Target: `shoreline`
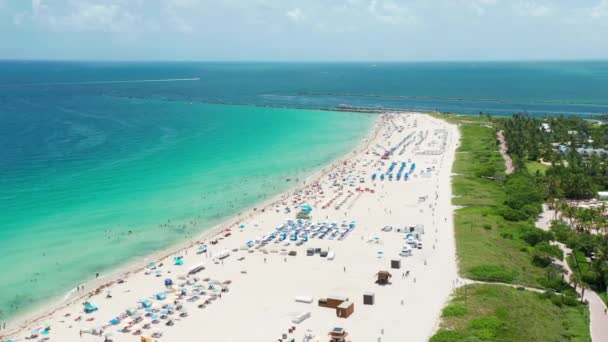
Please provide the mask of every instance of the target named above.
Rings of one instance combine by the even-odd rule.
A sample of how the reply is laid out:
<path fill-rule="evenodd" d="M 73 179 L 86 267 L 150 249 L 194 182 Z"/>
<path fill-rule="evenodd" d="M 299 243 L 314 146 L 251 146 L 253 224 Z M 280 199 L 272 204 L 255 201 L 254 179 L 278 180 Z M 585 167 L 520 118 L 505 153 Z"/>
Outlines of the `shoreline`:
<path fill-rule="evenodd" d="M 234 215 L 229 216 L 224 220 L 198 233 L 195 242 L 186 241 L 178 242 L 160 250 L 117 267 L 105 273 L 100 273 L 99 278 L 86 280 L 82 285 L 87 290 L 82 294 L 73 288 L 62 295 L 58 295 L 6 321 L 7 325 L 7 337 L 15 334 L 31 325 L 39 322 L 59 311 L 95 294 L 98 290 L 111 286 L 121 279 L 144 270 L 151 261 L 161 262 L 172 256 L 207 240 L 212 240 L 221 235 L 228 228 L 236 228 L 243 221 L 255 215 L 258 210 L 266 210 L 287 197 L 307 186 L 307 182 L 314 182 L 338 167 L 344 162 L 356 156 L 359 150 L 367 148 L 376 138 L 381 128 L 380 121 L 381 115 L 378 115 L 374 120 L 364 138 L 344 154 L 327 164 L 313 171 L 304 179 L 282 191 L 270 198 L 253 204 Z M 371 112 L 352 112 L 356 114 L 374 114 Z M 5 333 L 4 329 L 0 332 Z"/>

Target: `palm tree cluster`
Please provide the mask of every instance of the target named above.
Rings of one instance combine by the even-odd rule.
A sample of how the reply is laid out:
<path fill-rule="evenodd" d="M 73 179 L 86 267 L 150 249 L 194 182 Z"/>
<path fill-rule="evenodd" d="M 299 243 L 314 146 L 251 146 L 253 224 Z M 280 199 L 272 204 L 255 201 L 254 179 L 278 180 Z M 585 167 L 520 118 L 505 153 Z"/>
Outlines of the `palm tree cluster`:
<path fill-rule="evenodd" d="M 549 166 L 543 174 L 537 171 L 534 186 L 520 182 L 520 186 L 528 186 L 532 198 L 538 193 L 538 187 L 542 187 L 544 199 L 556 211 L 552 228 L 555 238 L 573 249 L 575 266 L 579 271 L 576 277 L 578 281 L 600 292 L 606 291 L 608 284 L 608 225 L 607 206 L 602 203 L 594 207 L 581 207 L 571 200 L 584 200 L 594 198 L 598 191 L 608 189 L 608 155 L 590 149 L 608 149 L 608 116 L 600 117 L 604 124 L 567 116 L 539 119 L 519 114 L 498 122 L 504 132 L 510 155 L 513 160 L 516 172 L 525 174 L 528 162 L 541 162 Z M 533 208 L 528 204 L 528 211 L 534 212 Z"/>
<path fill-rule="evenodd" d="M 521 114 L 517 114 L 505 120 L 501 121 L 510 154 L 516 170 L 526 170 L 528 162 L 541 162 L 551 166 L 544 175 L 547 197 L 554 198 L 585 199 L 593 198 L 599 190 L 608 189 L 608 154 L 599 153 L 600 149 L 608 149 L 608 125 L 600 124 L 579 118 L 566 116 L 540 119 L 534 118 Z M 585 149 L 586 154 L 581 154 L 580 149 Z"/>

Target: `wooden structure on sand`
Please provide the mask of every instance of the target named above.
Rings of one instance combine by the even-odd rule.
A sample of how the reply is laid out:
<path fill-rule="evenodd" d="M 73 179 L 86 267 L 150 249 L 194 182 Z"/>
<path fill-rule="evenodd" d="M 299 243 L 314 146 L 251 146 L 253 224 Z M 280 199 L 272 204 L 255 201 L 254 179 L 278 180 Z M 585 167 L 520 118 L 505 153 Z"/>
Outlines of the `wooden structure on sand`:
<path fill-rule="evenodd" d="M 375 275 L 377 278 L 376 283 L 383 285 L 389 284 L 390 280 L 390 278 L 393 276 L 387 271 L 380 271 Z"/>
<path fill-rule="evenodd" d="M 329 334 L 330 338 L 330 342 L 347 342 L 346 337 L 347 339 L 348 334 L 343 328 L 335 327 Z"/>
<path fill-rule="evenodd" d="M 335 296 L 331 296 L 326 298 L 318 298 L 318 305 L 321 307 L 331 308 L 336 309 L 336 315 L 341 318 L 348 318 L 354 311 L 354 303 L 350 301 L 345 297 Z"/>

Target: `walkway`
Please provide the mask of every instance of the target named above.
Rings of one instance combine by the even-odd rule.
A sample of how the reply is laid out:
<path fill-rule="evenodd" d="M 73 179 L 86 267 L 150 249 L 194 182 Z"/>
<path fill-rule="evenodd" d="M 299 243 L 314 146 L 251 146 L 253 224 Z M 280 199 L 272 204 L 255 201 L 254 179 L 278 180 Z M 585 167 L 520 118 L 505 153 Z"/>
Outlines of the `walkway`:
<path fill-rule="evenodd" d="M 506 168 L 505 173 L 508 174 L 512 174 L 514 171 L 514 167 L 513 162 L 511 158 L 508 153 L 508 149 L 506 143 L 503 130 L 499 130 L 497 134 L 497 137 L 500 142 L 500 152 L 503 157 L 505 160 L 505 164 Z"/>
<path fill-rule="evenodd" d="M 608 341 L 608 316 L 606 313 L 607 307 L 598 295 L 598 294 L 588 289 L 581 298 L 589 303 L 591 336 L 593 341 Z M 554 211 L 549 209 L 547 205 L 543 205 L 543 212 L 536 223 L 537 227 L 547 231 L 550 229 L 550 224 L 553 219 L 555 214 Z M 572 270 L 566 261 L 562 261 L 556 260 L 556 264 L 561 265 L 565 271 L 565 276 L 568 282 L 571 283 Z M 558 246 L 563 252 L 566 257 L 571 254 L 572 250 L 560 242 L 554 242 L 554 245 Z M 582 296 L 582 291 L 581 286 L 577 287 L 577 292 Z"/>

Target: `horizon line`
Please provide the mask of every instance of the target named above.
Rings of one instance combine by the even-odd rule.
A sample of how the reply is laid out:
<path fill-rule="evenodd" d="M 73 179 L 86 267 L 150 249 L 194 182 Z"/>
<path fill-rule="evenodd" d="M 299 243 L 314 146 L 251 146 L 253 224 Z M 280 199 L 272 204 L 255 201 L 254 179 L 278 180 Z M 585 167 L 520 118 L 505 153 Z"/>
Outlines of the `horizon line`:
<path fill-rule="evenodd" d="M 233 60 L 217 60 L 163 59 L 109 59 L 105 60 L 91 59 L 28 59 L 0 58 L 0 62 L 69 62 L 92 63 L 236 63 L 282 63 L 286 64 L 293 63 L 297 63 L 302 64 L 306 63 L 315 64 L 346 63 L 359 64 L 363 63 L 386 64 L 441 63 L 514 63 L 537 62 L 553 63 L 566 62 L 608 62 L 608 57 L 606 58 L 592 58 L 570 59 L 496 59 L 478 60 L 474 59 L 440 60 L 257 60 L 253 59 Z"/>

